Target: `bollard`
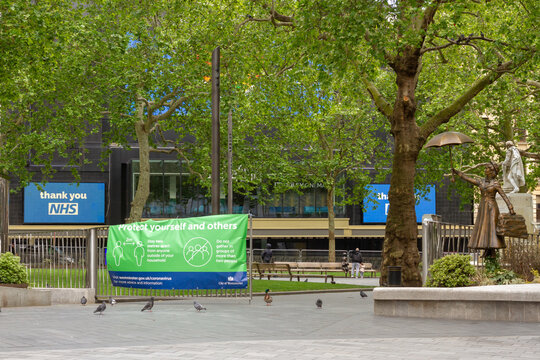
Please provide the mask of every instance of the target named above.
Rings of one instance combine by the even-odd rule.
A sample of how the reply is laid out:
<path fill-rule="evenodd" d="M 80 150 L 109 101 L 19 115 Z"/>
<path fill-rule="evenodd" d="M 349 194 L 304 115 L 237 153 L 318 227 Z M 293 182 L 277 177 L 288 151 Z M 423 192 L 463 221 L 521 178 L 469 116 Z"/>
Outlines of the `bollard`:
<path fill-rule="evenodd" d="M 86 247 L 87 264 L 86 281 L 86 287 L 92 289 L 97 290 L 97 270 L 98 266 L 97 245 L 97 228 L 92 228 L 87 230 Z"/>

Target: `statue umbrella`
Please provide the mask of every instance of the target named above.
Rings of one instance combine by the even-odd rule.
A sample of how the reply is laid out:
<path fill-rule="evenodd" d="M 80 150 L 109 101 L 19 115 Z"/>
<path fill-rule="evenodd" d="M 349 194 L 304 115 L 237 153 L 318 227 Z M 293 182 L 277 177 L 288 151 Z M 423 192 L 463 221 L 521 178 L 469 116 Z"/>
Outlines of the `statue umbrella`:
<path fill-rule="evenodd" d="M 467 135 L 457 132 L 444 132 L 435 136 L 426 143 L 425 147 L 427 148 L 432 147 L 436 147 L 449 146 L 450 162 L 452 169 L 453 167 L 452 160 L 451 145 L 460 145 L 466 143 L 472 143 L 475 141 Z"/>

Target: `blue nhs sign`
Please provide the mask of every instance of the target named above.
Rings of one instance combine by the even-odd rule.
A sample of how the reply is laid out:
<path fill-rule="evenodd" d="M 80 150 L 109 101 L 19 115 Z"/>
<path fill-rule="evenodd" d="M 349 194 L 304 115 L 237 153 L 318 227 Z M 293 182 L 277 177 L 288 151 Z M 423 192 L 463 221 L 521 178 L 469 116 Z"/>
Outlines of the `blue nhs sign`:
<path fill-rule="evenodd" d="M 41 190 L 38 190 L 38 183 L 31 183 L 24 188 L 24 223 L 87 223 L 91 224 L 98 223 L 105 223 L 105 183 L 82 183 L 78 184 L 58 183 L 53 183 L 41 184 Z"/>
<path fill-rule="evenodd" d="M 386 223 L 389 206 L 388 195 L 390 184 L 372 184 L 368 186 L 372 193 L 365 204 L 366 210 L 363 215 L 364 223 Z M 416 217 L 417 223 L 421 223 L 423 214 L 436 214 L 435 186 L 431 185 L 427 187 L 427 193 L 424 198 L 417 195 L 417 203 L 415 207 Z M 369 199 L 375 200 L 378 204 L 369 201 Z"/>

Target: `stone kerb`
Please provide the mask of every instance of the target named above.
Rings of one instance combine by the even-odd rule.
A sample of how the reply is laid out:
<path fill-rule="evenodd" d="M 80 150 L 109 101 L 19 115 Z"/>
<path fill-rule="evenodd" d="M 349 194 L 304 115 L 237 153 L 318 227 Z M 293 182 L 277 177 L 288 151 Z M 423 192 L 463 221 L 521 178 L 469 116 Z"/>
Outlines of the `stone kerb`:
<path fill-rule="evenodd" d="M 373 292 L 375 315 L 405 317 L 476 320 L 522 321 L 533 322 L 540 322 L 540 284 L 522 284 L 516 285 L 485 286 L 456 288 L 376 288 Z"/>

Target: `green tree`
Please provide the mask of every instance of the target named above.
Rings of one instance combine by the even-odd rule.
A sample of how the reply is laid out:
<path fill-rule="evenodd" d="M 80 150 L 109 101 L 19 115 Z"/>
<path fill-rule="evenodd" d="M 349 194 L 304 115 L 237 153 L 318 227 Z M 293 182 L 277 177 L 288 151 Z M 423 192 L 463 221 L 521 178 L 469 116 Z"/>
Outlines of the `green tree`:
<path fill-rule="evenodd" d="M 428 0 L 380 1 L 346 0 L 340 1 L 307 0 L 293 3 L 281 1 L 255 1 L 258 5 L 249 22 L 266 22 L 277 27 L 293 29 L 293 40 L 297 46 L 302 48 L 313 63 L 324 60 L 333 64 L 332 75 L 351 74 L 346 70 L 352 67 L 356 70 L 356 80 L 362 83 L 378 109 L 388 121 L 394 142 L 394 149 L 389 197 L 390 204 L 383 247 L 382 282 L 386 277 L 387 267 L 393 265 L 403 266 L 403 283 L 408 286 L 420 286 L 421 280 L 418 269 L 417 228 L 414 208 L 416 169 L 422 148 L 430 136 L 452 120 L 479 94 L 494 83 L 505 74 L 518 71 L 528 61 L 537 62 L 536 47 L 538 42 L 535 19 L 537 4 L 532 1 L 456 1 Z M 389 72 L 395 81 L 392 85 L 383 87 L 377 82 L 380 72 Z"/>
<path fill-rule="evenodd" d="M 32 2 L 15 0 L 0 2 L 0 77 L 2 81 L 0 88 L 0 185 L 2 215 L 0 221 L 0 232 L 4 240 L 1 248 L 5 251 L 8 220 L 8 208 L 7 203 L 10 179 L 17 180 L 20 186 L 26 185 L 33 175 L 28 168 L 29 164 L 41 166 L 41 181 L 46 182 L 54 172 L 52 162 L 55 157 L 66 158 L 77 180 L 77 165 L 82 164 L 84 151 L 83 140 L 85 136 L 97 130 L 102 116 L 103 92 L 94 89 L 104 79 L 99 76 L 99 65 L 95 62 L 99 56 L 96 46 L 99 34 L 89 31 L 88 23 L 89 19 L 85 14 L 83 7 L 75 6 L 72 1 L 44 1 Z"/>
<path fill-rule="evenodd" d="M 102 52 L 102 62 L 111 74 L 110 84 L 113 89 L 107 99 L 107 116 L 112 126 L 109 141 L 128 147 L 133 138 L 138 148 L 140 165 L 140 174 L 128 221 L 139 221 L 150 192 L 150 152 L 176 153 L 203 184 L 206 184 L 209 172 L 209 151 L 210 129 L 211 53 L 218 46 L 226 46 L 230 41 L 227 37 L 233 33 L 235 22 L 229 20 L 235 17 L 239 1 L 216 1 L 208 3 L 184 1 L 128 1 L 97 1 L 87 10 L 90 16 L 96 20 L 107 44 Z M 223 82 L 228 75 L 222 74 Z"/>
<path fill-rule="evenodd" d="M 358 93 L 350 90 L 356 88 L 347 83 L 347 78 L 336 78 L 336 82 L 330 83 L 318 81 L 327 75 L 321 63 L 316 66 L 306 66 L 292 74 L 288 74 L 280 79 L 280 84 L 287 83 L 283 90 L 272 92 L 274 99 L 280 99 L 280 108 L 288 112 L 286 116 L 280 117 L 275 126 L 277 132 L 270 135 L 274 145 L 282 149 L 280 157 L 285 160 L 284 168 L 291 169 L 281 179 L 286 189 L 301 192 L 312 190 L 312 185 L 326 189 L 326 206 L 328 215 L 329 261 L 335 262 L 335 205 L 339 205 L 356 203 L 365 197 L 367 191 L 365 186 L 371 182 L 368 169 L 373 168 L 373 160 L 379 152 L 375 150 L 381 146 L 381 139 L 374 136 L 374 132 L 379 130 L 380 124 L 367 96 L 357 99 Z M 273 106 L 274 117 L 278 113 Z"/>

